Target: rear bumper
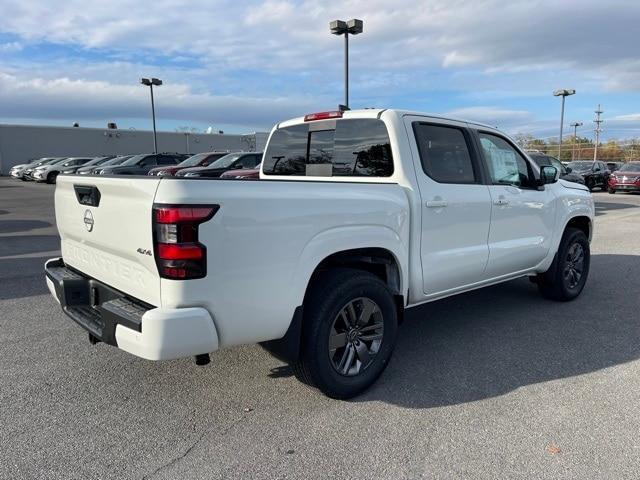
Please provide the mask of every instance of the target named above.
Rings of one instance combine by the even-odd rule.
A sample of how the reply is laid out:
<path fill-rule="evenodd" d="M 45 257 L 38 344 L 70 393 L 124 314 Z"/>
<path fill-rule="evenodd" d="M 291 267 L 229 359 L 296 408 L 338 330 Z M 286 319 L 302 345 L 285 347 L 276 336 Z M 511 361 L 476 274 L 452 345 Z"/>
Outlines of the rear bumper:
<path fill-rule="evenodd" d="M 208 311 L 202 308 L 188 308 L 170 309 L 156 308 L 132 298 L 100 282 L 67 267 L 61 258 L 47 261 L 45 265 L 46 280 L 50 292 L 60 304 L 64 312 L 75 322 L 87 331 L 93 338 L 117 347 L 139 357 L 151 360 L 166 360 L 209 353 L 218 349 L 218 338 L 214 323 Z"/>
<path fill-rule="evenodd" d="M 640 191 L 640 186 L 636 184 L 626 184 L 620 183 L 612 184 L 614 183 L 609 183 L 609 188 L 613 190 L 624 191 Z"/>

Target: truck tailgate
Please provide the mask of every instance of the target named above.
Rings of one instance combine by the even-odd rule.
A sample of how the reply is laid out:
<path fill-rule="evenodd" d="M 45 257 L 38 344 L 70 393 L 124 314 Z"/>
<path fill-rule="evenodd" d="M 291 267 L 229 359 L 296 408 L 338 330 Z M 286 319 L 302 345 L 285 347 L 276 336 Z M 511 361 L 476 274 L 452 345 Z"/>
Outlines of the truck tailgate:
<path fill-rule="evenodd" d="M 126 294 L 156 306 L 160 305 L 160 280 L 153 254 L 152 211 L 155 193 L 161 179 L 154 177 L 94 177 L 84 178 L 62 175 L 58 177 L 55 195 L 55 208 L 57 225 L 61 239 L 62 256 L 65 264 Z"/>

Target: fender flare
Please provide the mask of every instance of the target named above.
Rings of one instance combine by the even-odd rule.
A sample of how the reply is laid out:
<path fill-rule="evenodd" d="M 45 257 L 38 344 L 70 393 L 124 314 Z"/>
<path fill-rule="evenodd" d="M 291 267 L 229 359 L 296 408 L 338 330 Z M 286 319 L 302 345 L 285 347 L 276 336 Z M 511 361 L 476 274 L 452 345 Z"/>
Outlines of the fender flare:
<path fill-rule="evenodd" d="M 293 297 L 298 301 L 297 305 L 302 305 L 311 278 L 317 267 L 330 256 L 343 251 L 366 248 L 375 248 L 387 250 L 395 259 L 399 274 L 400 292 L 406 292 L 408 283 L 408 245 L 404 244 L 400 235 L 391 228 L 381 225 L 352 225 L 331 228 L 318 233 L 304 247 L 299 257 L 292 281 Z"/>

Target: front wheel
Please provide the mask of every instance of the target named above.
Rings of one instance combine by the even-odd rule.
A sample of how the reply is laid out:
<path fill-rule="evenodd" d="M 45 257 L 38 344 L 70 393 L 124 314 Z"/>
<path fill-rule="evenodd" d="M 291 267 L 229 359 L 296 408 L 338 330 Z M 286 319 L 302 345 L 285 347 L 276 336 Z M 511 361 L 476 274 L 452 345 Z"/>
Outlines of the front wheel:
<path fill-rule="evenodd" d="M 551 299 L 561 301 L 569 301 L 578 297 L 586 284 L 590 266 L 590 247 L 588 239 L 583 231 L 573 228 L 566 228 L 557 253 L 550 268 L 545 272 L 538 275 L 538 287 L 544 296 Z"/>
<path fill-rule="evenodd" d="M 615 194 L 616 192 L 616 190 L 612 188 L 608 188 L 608 193 L 611 194 Z"/>
<path fill-rule="evenodd" d="M 590 192 L 594 190 L 595 186 L 595 183 L 593 179 L 589 179 L 586 181 L 586 185 Z"/>
<path fill-rule="evenodd" d="M 303 382 L 316 387 L 329 397 L 340 399 L 346 399 L 356 396 L 374 383 L 387 366 L 395 345 L 397 329 L 397 312 L 393 297 L 386 284 L 373 274 L 355 269 L 339 268 L 319 275 L 313 283 L 304 305 L 304 319 L 300 358 L 292 367 L 297 377 Z"/>

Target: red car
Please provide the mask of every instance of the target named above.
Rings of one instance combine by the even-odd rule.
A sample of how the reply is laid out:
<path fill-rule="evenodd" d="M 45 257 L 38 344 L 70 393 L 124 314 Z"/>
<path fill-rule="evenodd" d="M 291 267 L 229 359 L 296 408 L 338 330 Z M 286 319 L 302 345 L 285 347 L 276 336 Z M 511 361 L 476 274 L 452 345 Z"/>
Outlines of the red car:
<path fill-rule="evenodd" d="M 252 169 L 242 169 L 230 170 L 224 173 L 219 177 L 226 179 L 232 178 L 237 179 L 259 179 L 259 175 L 261 166 L 261 163 Z"/>
<path fill-rule="evenodd" d="M 611 174 L 608 179 L 608 191 L 610 194 L 614 194 L 618 191 L 631 191 L 640 192 L 640 162 L 636 161 L 627 163 Z"/>
<path fill-rule="evenodd" d="M 157 176 L 174 176 L 179 171 L 185 168 L 196 167 L 203 167 L 226 155 L 229 152 L 206 152 L 202 153 L 196 154 L 175 165 L 170 165 L 159 167 L 152 169 L 148 172 L 148 175 Z"/>

